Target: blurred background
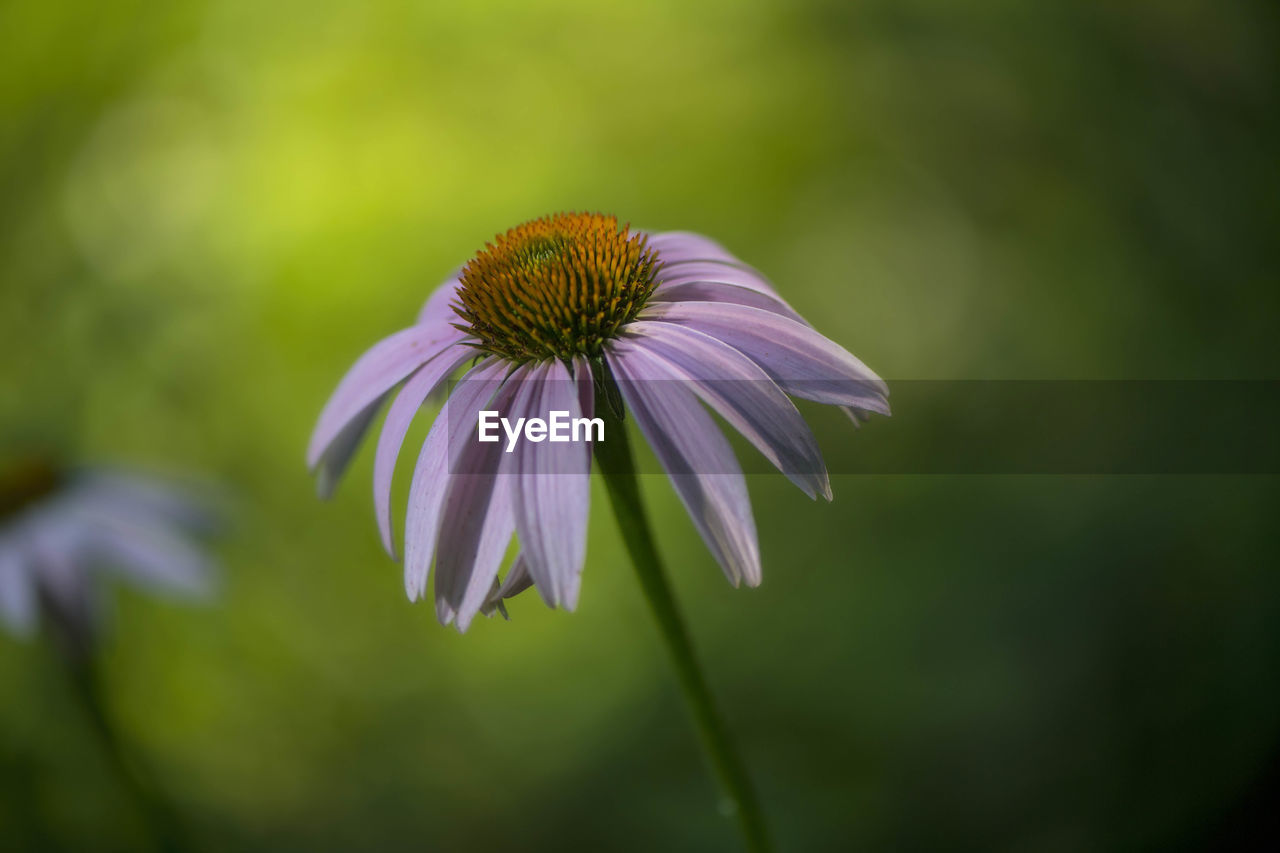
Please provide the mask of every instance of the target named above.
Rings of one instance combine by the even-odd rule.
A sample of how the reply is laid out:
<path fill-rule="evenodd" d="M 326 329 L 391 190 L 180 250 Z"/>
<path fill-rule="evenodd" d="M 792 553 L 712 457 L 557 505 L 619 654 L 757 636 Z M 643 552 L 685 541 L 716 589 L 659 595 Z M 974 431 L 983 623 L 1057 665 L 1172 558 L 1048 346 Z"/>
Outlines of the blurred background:
<path fill-rule="evenodd" d="M 604 209 L 645 228 L 704 231 L 767 273 L 799 311 L 889 379 L 1274 379 L 1280 262 L 1280 14 L 1273 2 L 732 2 L 690 3 L 120 2 L 7 0 L 0 8 L 0 422 L 7 443 L 40 441 L 74 461 L 107 461 L 208 476 L 236 497 L 231 533 L 215 547 L 225 571 L 213 606 L 182 606 L 119 589 L 101 654 L 109 707 L 203 849 L 738 850 L 725 817 L 597 483 L 581 609 L 569 616 L 526 596 L 462 637 L 404 598 L 399 569 L 380 551 L 370 503 L 371 448 L 364 448 L 334 501 L 317 502 L 302 456 L 316 414 L 346 368 L 373 342 L 408 324 L 429 291 L 495 232 L 551 210 Z M 834 504 L 812 504 L 780 476 L 751 478 L 766 578 L 759 590 L 730 589 L 662 478 L 645 479 L 663 549 L 715 689 L 749 762 L 781 848 L 1104 850 L 1221 848 L 1272 832 L 1280 716 L 1280 490 L 1274 477 L 919 476 L 837 476 Z M 139 849 L 147 834 L 92 738 L 47 642 L 0 641 L 0 846 L 16 849 Z M 901 416 L 853 432 L 837 413 L 807 410 L 829 452 L 874 457 L 878 435 L 912 432 Z"/>

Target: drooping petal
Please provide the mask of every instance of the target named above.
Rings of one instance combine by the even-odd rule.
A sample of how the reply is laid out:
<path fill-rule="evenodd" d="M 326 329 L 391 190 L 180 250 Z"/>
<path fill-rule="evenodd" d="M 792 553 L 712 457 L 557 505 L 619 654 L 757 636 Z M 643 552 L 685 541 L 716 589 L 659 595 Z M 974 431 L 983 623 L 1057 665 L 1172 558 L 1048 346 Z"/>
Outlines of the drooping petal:
<path fill-rule="evenodd" d="M 655 452 L 705 542 L 734 586 L 744 580 L 753 587 L 760 582 L 760 566 L 756 532 L 745 481 L 729 444 L 692 393 L 667 380 L 680 378 L 667 371 L 657 372 L 642 359 L 635 359 L 636 345 L 622 337 L 611 343 L 605 353 L 628 409 Z"/>
<path fill-rule="evenodd" d="M 508 476 L 472 474 L 456 474 L 451 479 L 451 488 L 442 519 L 440 545 L 435 583 L 438 621 L 445 625 L 454 620 L 459 631 L 465 632 L 487 598 L 515 529 L 511 508 L 512 481 Z"/>
<path fill-rule="evenodd" d="M 475 417 L 458 423 L 451 412 L 450 443 L 454 470 L 451 474 L 441 520 L 435 584 L 437 615 L 443 625 L 454 619 L 459 631 L 465 631 L 486 600 L 515 527 L 512 509 L 513 478 L 508 474 L 513 456 L 503 452 L 504 441 L 486 443 L 477 440 Z M 526 395 L 537 392 L 536 384 L 523 381 L 531 370 L 521 366 L 498 390 L 486 407 L 507 417 L 527 405 Z"/>
<path fill-rule="evenodd" d="M 684 382 L 706 403 L 753 444 L 772 463 L 811 498 L 821 495 L 829 500 L 831 496 L 827 473 L 817 443 L 807 425 L 791 401 L 760 367 L 733 348 L 692 328 L 673 324 L 638 321 L 628 326 L 625 337 L 636 345 L 630 359 L 645 365 L 652 374 L 666 372 Z M 655 385 L 656 394 L 664 390 Z"/>
<path fill-rule="evenodd" d="M 453 323 L 458 321 L 458 317 L 452 308 L 459 285 L 459 270 L 432 292 L 420 311 L 417 320 L 417 324 L 429 328 L 433 333 L 438 331 L 442 332 Z"/>
<path fill-rule="evenodd" d="M 738 304 L 773 312 L 798 322 L 807 324 L 801 316 L 779 297 L 762 291 L 722 281 L 692 279 L 674 284 L 663 283 L 656 288 L 652 297 L 653 301 L 672 302 L 724 302 Z"/>
<path fill-rule="evenodd" d="M 362 421 L 365 428 L 376 412 L 379 403 L 394 386 L 435 355 L 461 338 L 462 333 L 455 329 L 433 331 L 421 326 L 413 326 L 384 339 L 364 354 L 348 372 L 324 407 L 311 438 L 308 451 L 308 466 L 314 469 L 335 442 L 347 445 L 340 463 L 329 466 L 340 472 L 363 431 L 351 429 Z"/>
<path fill-rule="evenodd" d="M 75 486 L 75 492 L 86 500 L 123 507 L 140 517 L 150 517 L 188 530 L 207 533 L 216 529 L 220 520 L 212 501 L 218 494 L 211 484 L 201 483 L 199 492 L 180 487 L 178 483 L 137 475 L 127 471 L 110 468 L 94 468 L 81 473 Z"/>
<path fill-rule="evenodd" d="M 441 511 L 451 478 L 450 463 L 450 438 L 453 431 L 470 417 L 470 423 L 475 424 L 475 415 L 497 390 L 507 367 L 497 359 L 489 359 L 476 365 L 465 375 L 433 424 L 419 454 L 410 491 L 406 521 L 404 566 L 406 591 L 412 602 L 424 593 L 439 531 Z"/>
<path fill-rule="evenodd" d="M 0 621 L 16 636 L 25 638 L 33 632 L 37 619 L 37 601 L 35 588 L 29 565 L 17 542 L 4 540 L 0 544 Z"/>
<path fill-rule="evenodd" d="M 83 564 L 88 551 L 85 526 L 59 512 L 60 502 L 46 508 L 26 526 L 26 552 L 39 595 L 58 609 L 62 618 L 76 631 L 85 632 L 90 630 L 95 617 L 97 598 L 94 580 Z"/>
<path fill-rule="evenodd" d="M 714 259 L 736 263 L 740 263 L 737 258 L 717 242 L 703 235 L 686 231 L 668 231 L 648 233 L 648 246 L 656 250 L 663 261 L 667 263 L 677 263 L 691 260 Z"/>
<path fill-rule="evenodd" d="M 390 392 L 375 400 L 347 423 L 320 456 L 315 468 L 317 493 L 320 498 L 326 500 L 332 496 L 342 476 L 349 465 L 360 443 Z"/>
<path fill-rule="evenodd" d="M 697 260 L 664 265 L 660 277 L 662 283 L 667 287 L 697 281 L 708 281 L 734 285 L 774 297 L 779 298 L 775 289 L 762 274 L 748 267 L 732 265 L 726 262 Z"/>
<path fill-rule="evenodd" d="M 533 586 L 533 579 L 528 569 L 528 565 L 522 554 L 518 554 L 507 574 L 497 591 L 497 596 L 501 599 L 510 599 Z"/>
<path fill-rule="evenodd" d="M 517 554 L 505 578 L 499 583 L 496 578 L 492 585 L 490 593 L 480 610 L 481 615 L 491 616 L 496 612 L 500 613 L 504 619 L 509 619 L 504 600 L 514 597 L 532 586 L 533 582 L 523 558 L 522 554 Z"/>
<path fill-rule="evenodd" d="M 860 429 L 862 425 L 870 420 L 869 414 L 865 411 L 853 406 L 847 406 L 840 408 L 849 418 L 856 430 Z"/>
<path fill-rule="evenodd" d="M 102 515 L 86 545 L 94 557 L 119 573 L 154 591 L 173 592 L 188 595 L 201 595 L 209 592 L 212 576 L 212 563 L 202 552 L 178 536 L 153 524 L 126 520 Z"/>
<path fill-rule="evenodd" d="M 549 606 L 573 610 L 577 603 L 580 577 L 585 556 L 589 493 L 589 445 L 583 441 L 553 441 L 554 435 L 549 433 L 544 441 L 535 443 L 527 438 L 514 449 L 516 475 L 514 501 L 516 527 L 526 565 L 540 594 Z M 581 416 L 579 387 L 562 363 L 553 359 L 534 369 L 525 381 L 528 393 L 520 396 L 524 405 L 515 409 L 517 415 L 526 418 L 538 417 L 551 424 L 552 413 L 562 413 L 570 425 Z"/>
<path fill-rule="evenodd" d="M 854 356 L 810 327 L 770 312 L 735 304 L 703 302 L 655 303 L 648 304 L 638 319 L 683 325 L 696 329 L 733 347 L 755 362 L 788 394 L 823 403 L 846 406 L 888 415 L 887 387 L 879 377 Z"/>
<path fill-rule="evenodd" d="M 429 327 L 456 332 L 453 326 L 461 320 L 453 307 L 457 302 L 456 297 L 460 282 L 459 277 L 461 273 L 459 269 L 429 297 L 418 317 L 418 323 Z M 447 395 L 447 386 L 440 385 L 432 394 L 428 395 L 427 401 L 433 404 L 440 404 Z M 460 333 L 459 342 L 469 340 L 471 336 L 465 333 Z"/>
<path fill-rule="evenodd" d="M 403 441 L 415 416 L 429 396 L 444 384 L 446 379 L 467 360 L 475 356 L 475 351 L 467 347 L 456 345 L 442 351 L 417 370 L 402 387 L 385 420 L 376 450 L 373 485 L 375 512 L 384 548 L 392 558 L 396 558 L 391 511 L 391 490 L 396 464 Z"/>

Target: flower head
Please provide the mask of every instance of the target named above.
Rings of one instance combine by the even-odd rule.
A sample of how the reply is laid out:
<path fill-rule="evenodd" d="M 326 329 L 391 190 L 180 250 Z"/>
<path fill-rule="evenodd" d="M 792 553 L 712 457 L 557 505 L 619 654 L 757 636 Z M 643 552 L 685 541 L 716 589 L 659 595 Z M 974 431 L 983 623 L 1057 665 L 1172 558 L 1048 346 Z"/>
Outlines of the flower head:
<path fill-rule="evenodd" d="M 459 277 L 457 314 L 466 322 L 462 327 L 475 341 L 476 348 L 515 363 L 553 359 L 567 361 L 576 356 L 598 357 L 604 344 L 637 315 L 656 286 L 657 258 L 641 234 L 633 234 L 613 216 L 561 214 L 522 224 L 497 237 L 466 264 Z"/>
<path fill-rule="evenodd" d="M 828 477 L 814 438 L 789 396 L 843 407 L 857 424 L 870 412 L 888 414 L 887 387 L 867 366 L 806 323 L 759 273 L 704 236 L 684 232 L 646 233 L 599 214 L 558 214 L 529 222 L 499 235 L 428 299 L 415 324 L 379 342 L 353 365 L 321 413 L 307 453 L 322 496 L 329 495 L 375 416 L 401 383 L 382 428 L 375 456 L 374 505 L 385 549 L 396 556 L 389 493 L 399 451 L 417 411 L 470 361 L 421 448 L 411 487 L 405 533 L 405 585 L 411 600 L 425 594 L 428 571 L 434 560 L 437 615 L 465 630 L 476 614 L 500 607 L 502 600 L 533 585 L 549 606 L 575 607 L 584 560 L 589 498 L 589 444 L 525 441 L 507 454 L 500 445 L 476 440 L 477 412 L 494 409 L 518 418 L 561 411 L 571 421 L 596 412 L 598 395 L 614 391 L 654 450 L 702 537 L 732 583 L 759 584 L 760 560 L 745 479 L 729 445 L 705 408 L 721 416 L 811 497 L 831 497 Z M 497 576 L 513 533 L 521 551 L 502 581 Z"/>
<path fill-rule="evenodd" d="M 0 622 L 13 634 L 24 637 L 34 629 L 41 613 L 55 622 L 66 639 L 83 648 L 96 630 L 101 578 L 113 573 L 153 592 L 191 595 L 206 592 L 211 578 L 211 562 L 187 540 L 186 533 L 208 529 L 213 520 L 207 509 L 191 497 L 169 485 L 139 475 L 109 469 L 65 470 L 40 457 L 24 457 L 0 470 Z"/>

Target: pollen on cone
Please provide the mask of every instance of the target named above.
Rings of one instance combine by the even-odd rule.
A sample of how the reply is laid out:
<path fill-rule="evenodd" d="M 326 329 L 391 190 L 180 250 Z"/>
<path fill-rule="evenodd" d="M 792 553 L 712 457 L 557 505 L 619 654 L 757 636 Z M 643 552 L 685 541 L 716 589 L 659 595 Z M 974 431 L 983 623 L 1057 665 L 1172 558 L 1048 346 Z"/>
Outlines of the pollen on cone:
<path fill-rule="evenodd" d="M 527 222 L 495 237 L 462 270 L 455 311 L 465 323 L 459 325 L 476 337 L 480 348 L 516 363 L 555 358 L 566 360 L 576 355 L 597 356 L 603 342 L 613 336 L 617 329 L 635 317 L 657 285 L 658 257 L 643 234 L 634 234 L 615 217 L 596 213 L 560 213 Z"/>

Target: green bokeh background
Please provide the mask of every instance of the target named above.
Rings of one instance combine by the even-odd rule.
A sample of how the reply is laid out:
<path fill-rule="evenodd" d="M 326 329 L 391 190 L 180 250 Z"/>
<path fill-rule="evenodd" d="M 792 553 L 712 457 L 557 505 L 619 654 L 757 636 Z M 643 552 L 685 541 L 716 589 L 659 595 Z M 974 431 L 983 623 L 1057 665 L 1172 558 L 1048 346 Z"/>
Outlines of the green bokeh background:
<path fill-rule="evenodd" d="M 0 410 L 6 442 L 50 442 L 72 459 L 118 461 L 209 476 L 234 496 L 231 531 L 215 548 L 226 569 L 216 604 L 191 608 L 119 590 L 103 662 L 112 710 L 206 849 L 737 850 L 598 486 L 580 611 L 570 616 L 518 598 L 509 623 L 482 620 L 465 637 L 436 625 L 431 607 L 406 603 L 398 570 L 381 552 L 372 518 L 367 447 L 333 502 L 317 502 L 301 458 L 314 417 L 345 368 L 374 341 L 407 324 L 430 289 L 495 232 L 549 210 L 604 209 L 645 228 L 701 230 L 767 272 L 798 310 L 888 378 L 1276 378 L 1280 277 L 1280 22 L 1273 2 L 905 2 L 597 3 L 9 2 L 0 5 Z M 752 768 L 780 846 L 787 850 L 1196 848 L 1255 831 L 1280 730 L 1280 596 L 1275 477 L 835 477 L 835 503 L 812 504 L 779 476 L 751 481 L 766 573 L 759 590 L 730 589 L 661 477 L 645 481 L 662 546 L 716 690 Z M 134 850 L 146 837 L 86 730 L 47 644 L 0 640 L 0 847 Z M 877 435 L 911 425 L 880 419 L 855 435 L 838 416 L 813 414 L 822 444 L 874 455 Z"/>

